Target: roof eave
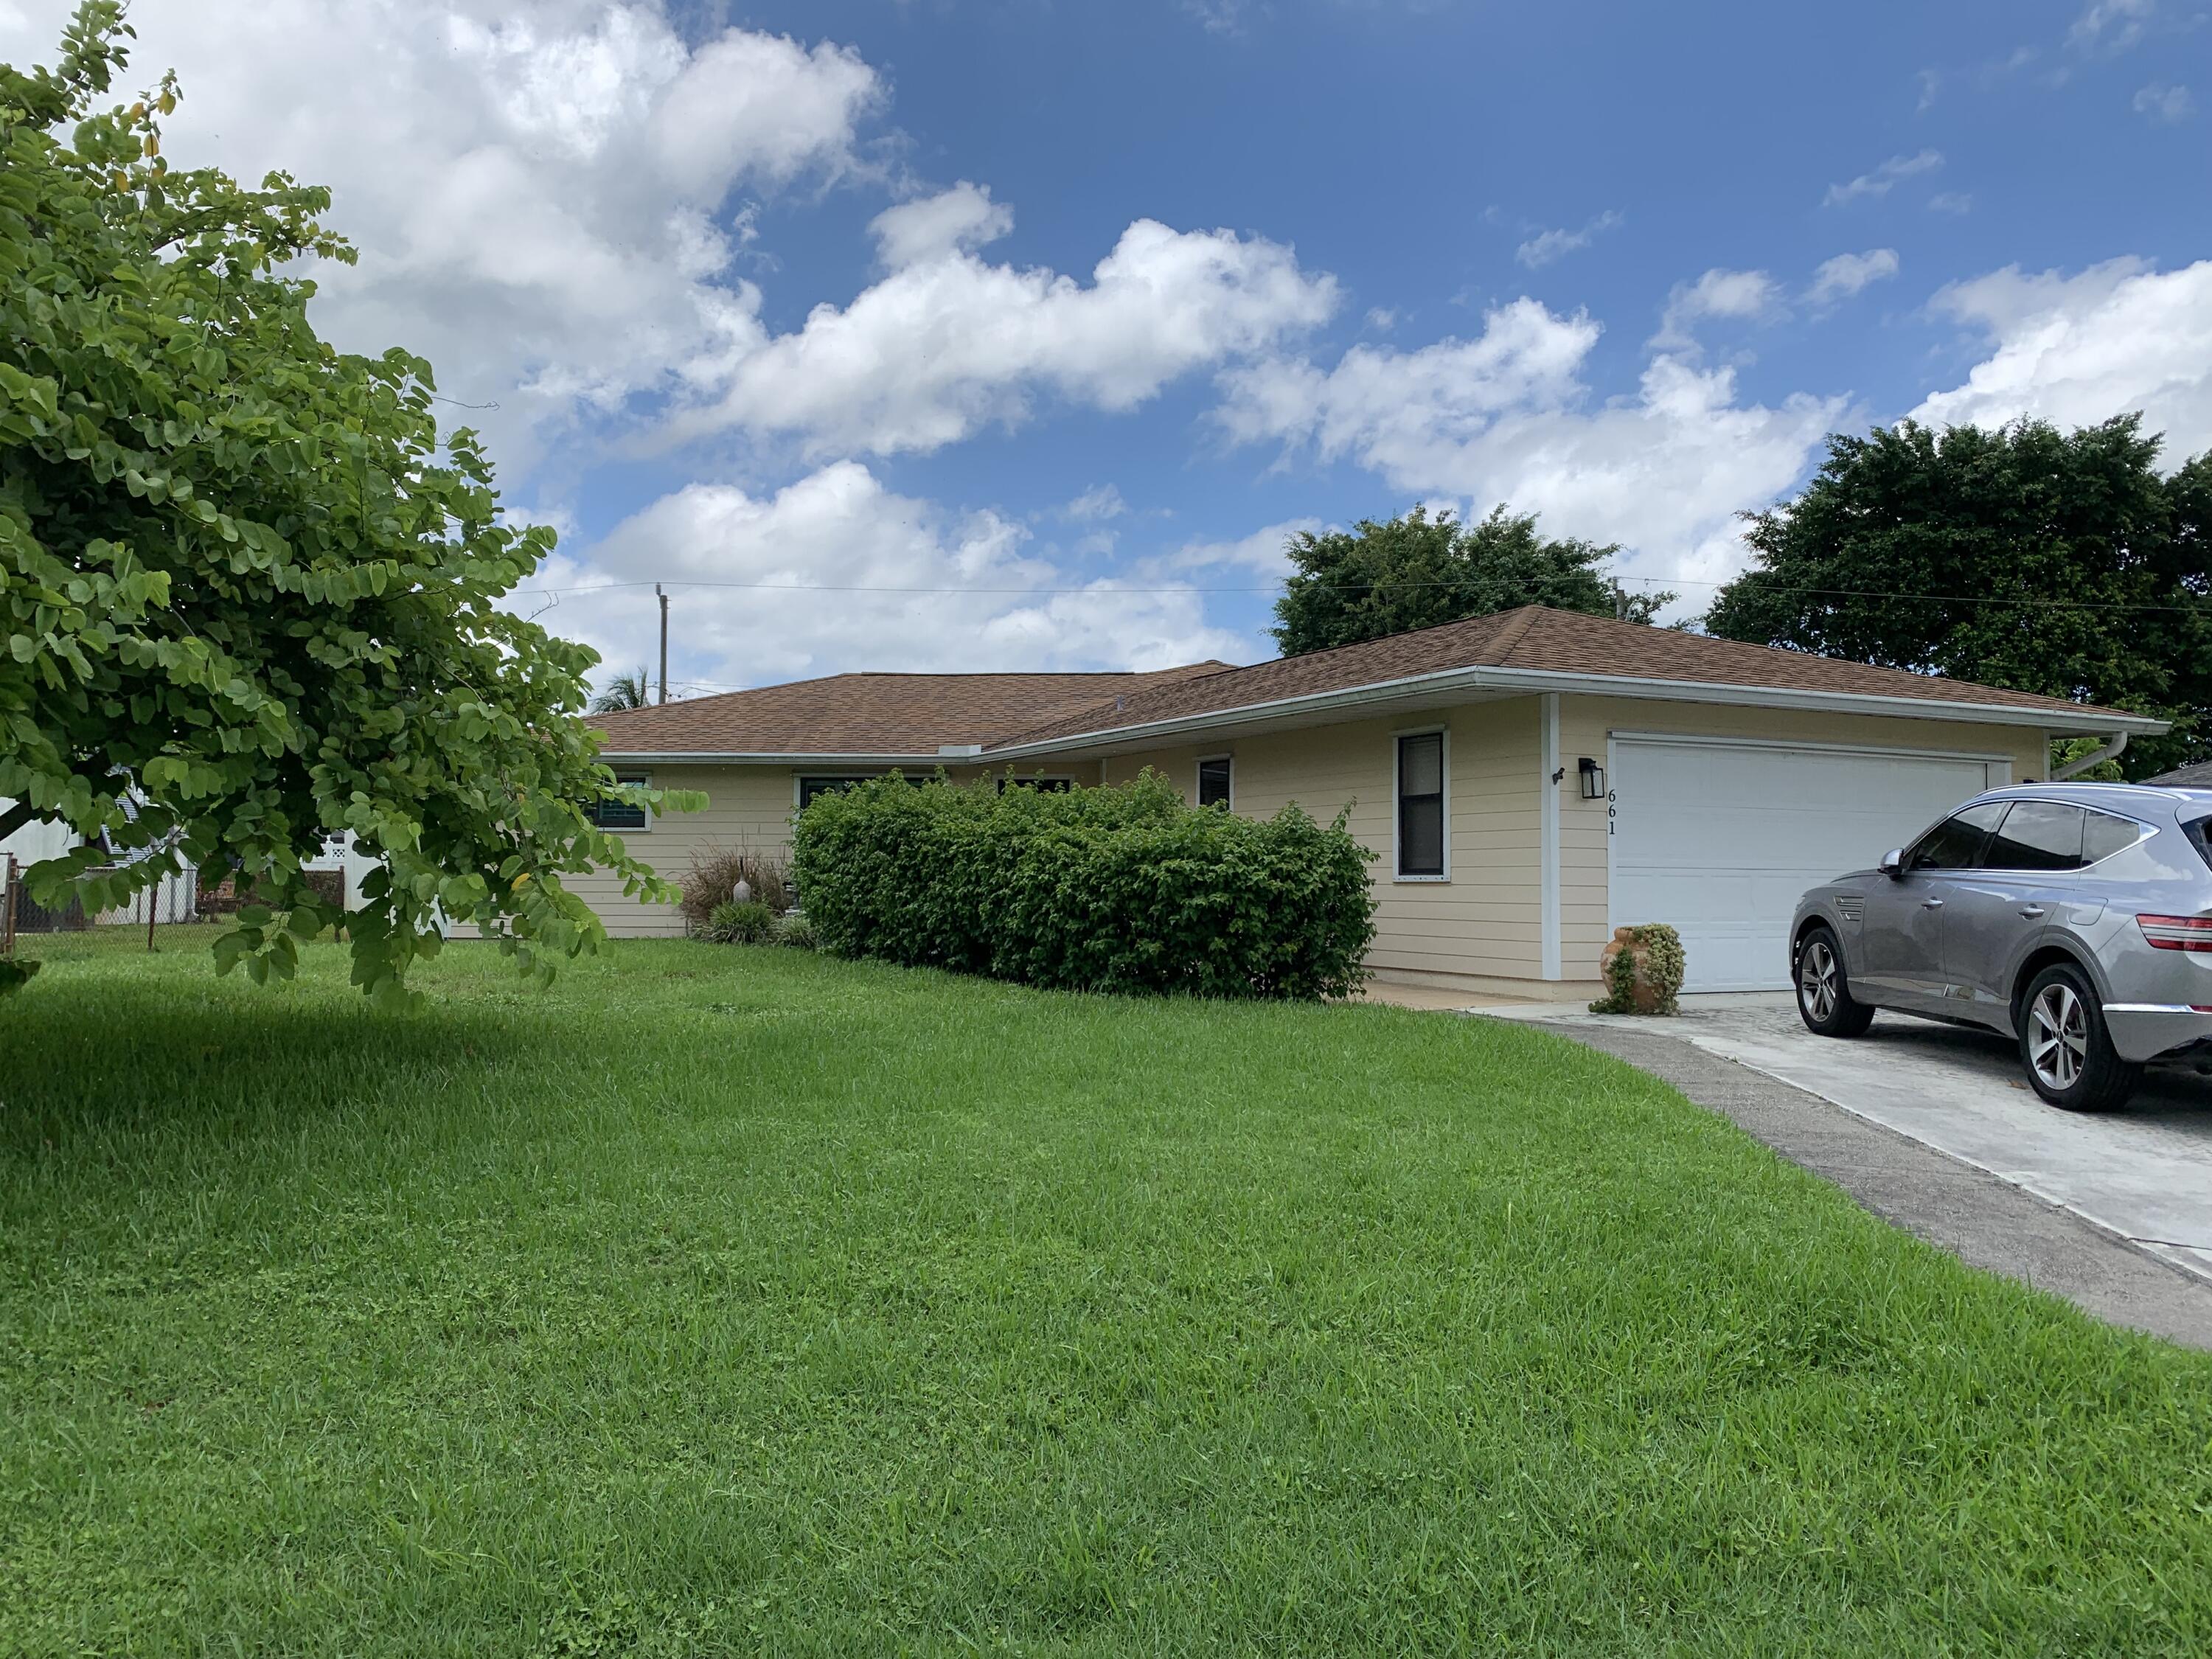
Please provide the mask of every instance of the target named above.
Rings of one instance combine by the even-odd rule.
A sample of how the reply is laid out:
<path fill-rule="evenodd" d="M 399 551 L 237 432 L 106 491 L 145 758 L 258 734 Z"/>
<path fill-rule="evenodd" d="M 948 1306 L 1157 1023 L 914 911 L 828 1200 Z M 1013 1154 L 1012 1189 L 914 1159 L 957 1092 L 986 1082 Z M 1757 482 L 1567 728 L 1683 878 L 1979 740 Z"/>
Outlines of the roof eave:
<path fill-rule="evenodd" d="M 605 749 L 598 753 L 596 760 L 608 764 L 740 764 L 908 767 L 974 764 L 986 757 L 904 753 L 750 751 L 722 750 L 623 750 Z"/>
<path fill-rule="evenodd" d="M 1350 710 L 1462 691 L 1558 692 L 1654 700 L 1907 717 L 1953 722 L 2020 726 L 2056 732 L 2156 735 L 2168 730 L 2169 723 L 2147 716 L 2086 708 L 2039 708 L 2007 704 L 1662 679 L 1643 677 L 1482 666 L 1444 671 L 1210 712 L 988 748 L 987 758 L 1012 760 L 1231 728 L 1287 716 Z"/>

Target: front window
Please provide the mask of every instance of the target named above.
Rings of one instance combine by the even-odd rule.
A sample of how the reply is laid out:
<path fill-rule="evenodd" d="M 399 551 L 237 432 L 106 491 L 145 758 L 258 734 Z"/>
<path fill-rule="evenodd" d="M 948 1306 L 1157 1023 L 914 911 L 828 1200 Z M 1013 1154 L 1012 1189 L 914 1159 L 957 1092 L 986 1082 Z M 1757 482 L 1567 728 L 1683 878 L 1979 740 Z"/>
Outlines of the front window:
<path fill-rule="evenodd" d="M 1202 807 L 1217 807 L 1228 811 L 1232 805 L 1231 785 L 1232 763 L 1228 757 L 1203 759 L 1197 763 L 1197 804 Z"/>
<path fill-rule="evenodd" d="M 1397 745 L 1397 873 L 1400 878 L 1442 878 L 1445 873 L 1446 826 L 1443 733 L 1434 732 L 1400 737 Z"/>
<path fill-rule="evenodd" d="M 1976 866 L 1991 833 L 2004 815 L 2008 802 L 1996 800 L 1971 806 L 1941 823 L 1914 847 L 1905 862 L 1905 868 L 1911 871 L 1964 870 Z"/>
<path fill-rule="evenodd" d="M 649 809 L 638 802 L 602 798 L 586 805 L 586 815 L 599 829 L 623 831 L 641 831 L 650 828 Z M 641 771 L 617 771 L 615 777 L 618 785 L 643 787 L 649 784 L 649 775 Z"/>

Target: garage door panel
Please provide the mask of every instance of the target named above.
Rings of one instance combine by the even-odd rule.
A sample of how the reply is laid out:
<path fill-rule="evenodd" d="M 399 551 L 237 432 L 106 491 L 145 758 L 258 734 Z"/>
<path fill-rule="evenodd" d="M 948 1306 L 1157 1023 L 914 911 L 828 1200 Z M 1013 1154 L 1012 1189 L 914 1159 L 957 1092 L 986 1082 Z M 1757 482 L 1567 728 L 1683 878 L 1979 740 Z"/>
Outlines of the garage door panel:
<path fill-rule="evenodd" d="M 1787 925 L 1802 890 L 1849 869 L 1865 867 L 1991 783 L 1988 763 L 1900 752 L 1869 752 L 1620 738 L 1613 750 L 1612 923 L 1666 921 L 1682 933 L 1687 959 L 1686 988 L 1698 990 L 1770 988 L 1785 985 Z"/>

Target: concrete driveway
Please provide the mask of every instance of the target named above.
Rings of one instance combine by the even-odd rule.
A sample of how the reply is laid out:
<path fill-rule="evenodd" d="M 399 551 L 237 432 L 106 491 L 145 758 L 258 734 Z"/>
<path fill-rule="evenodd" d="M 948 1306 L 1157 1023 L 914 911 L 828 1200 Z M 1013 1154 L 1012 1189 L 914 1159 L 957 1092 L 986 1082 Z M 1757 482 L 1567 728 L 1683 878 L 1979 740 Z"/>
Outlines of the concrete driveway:
<path fill-rule="evenodd" d="M 1864 1036 L 1849 1041 L 1818 1038 L 1802 1028 L 1788 993 L 1685 997 L 1681 1017 L 1669 1021 L 1593 1016 L 1580 1009 L 1535 1005 L 1484 1008 L 1490 1016 L 1662 1033 L 1768 1074 L 2027 1189 L 2212 1283 L 2212 1079 L 2183 1066 L 2153 1066 L 2137 1096 L 2119 1112 L 2094 1115 L 2064 1113 L 2045 1105 L 2021 1080 L 2014 1046 L 1996 1036 L 1884 1013 Z"/>

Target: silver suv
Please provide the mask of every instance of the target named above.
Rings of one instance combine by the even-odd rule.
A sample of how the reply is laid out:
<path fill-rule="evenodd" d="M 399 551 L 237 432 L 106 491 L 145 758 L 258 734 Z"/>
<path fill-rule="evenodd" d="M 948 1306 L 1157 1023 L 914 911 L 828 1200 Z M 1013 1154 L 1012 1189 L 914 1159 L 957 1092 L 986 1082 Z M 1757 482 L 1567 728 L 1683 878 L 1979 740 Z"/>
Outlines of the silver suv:
<path fill-rule="evenodd" d="M 2212 1042 L 2212 791 L 2103 784 L 2056 784 L 2003 788 L 1982 794 L 1871 869 L 1812 889 L 1800 901 L 1790 931 L 1791 975 L 1803 1022 L 1817 1034 L 1847 1038 L 1864 1032 L 1877 1008 L 1986 1027 L 2016 1037 L 2028 1082 L 2046 1102 L 2075 1110 L 2114 1108 L 2131 1093 L 2147 1061 Z"/>

